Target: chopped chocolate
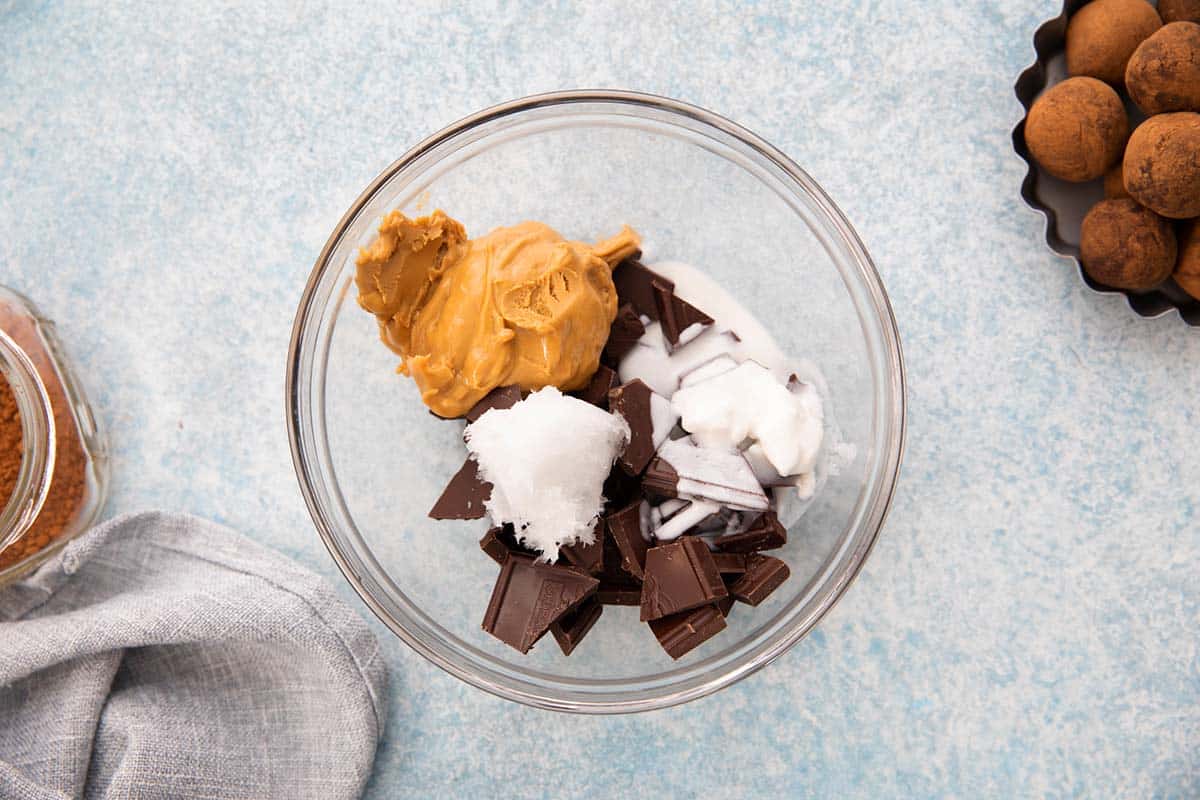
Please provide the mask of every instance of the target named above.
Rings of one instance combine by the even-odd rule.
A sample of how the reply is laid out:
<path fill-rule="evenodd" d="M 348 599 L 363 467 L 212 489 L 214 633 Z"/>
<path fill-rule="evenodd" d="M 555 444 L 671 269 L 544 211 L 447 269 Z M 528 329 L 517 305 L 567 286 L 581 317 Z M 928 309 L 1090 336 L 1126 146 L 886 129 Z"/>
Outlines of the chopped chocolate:
<path fill-rule="evenodd" d="M 723 617 L 727 618 L 735 603 L 736 599 L 731 595 L 719 600 L 714 604 L 721 613 Z"/>
<path fill-rule="evenodd" d="M 724 576 L 731 575 L 739 575 L 744 574 L 747 570 L 747 565 L 748 557 L 741 553 L 717 552 L 712 554 L 714 562 L 716 565 L 719 573 Z"/>
<path fill-rule="evenodd" d="M 643 578 L 648 544 L 643 536 L 641 516 L 642 501 L 638 500 L 606 516 L 607 532 L 621 554 L 621 569 L 639 579 Z"/>
<path fill-rule="evenodd" d="M 488 410 L 497 409 L 509 409 L 522 399 L 521 388 L 516 384 L 494 388 L 474 405 L 465 415 L 468 422 L 473 423 Z"/>
<path fill-rule="evenodd" d="M 653 320 L 658 320 L 658 309 L 652 284 L 655 280 L 674 289 L 674 283 L 652 271 L 635 259 L 626 259 L 617 265 L 612 274 L 613 281 L 621 304 L 630 304 L 637 313 L 648 317 Z"/>
<path fill-rule="evenodd" d="M 738 600 L 753 606 L 757 606 L 790 576 L 790 570 L 785 562 L 774 557 L 755 554 L 748 557 L 747 572 L 730 586 L 730 593 Z"/>
<path fill-rule="evenodd" d="M 620 383 L 617 373 L 610 367 L 600 364 L 586 387 L 569 393 L 571 395 L 608 411 L 608 397 L 609 391 Z"/>
<path fill-rule="evenodd" d="M 604 519 L 599 519 L 596 524 L 593 532 L 595 537 L 592 544 L 586 544 L 578 543 L 560 546 L 559 550 L 560 556 L 572 565 L 590 574 L 596 575 L 603 572 L 604 538 L 605 524 Z"/>
<path fill-rule="evenodd" d="M 681 334 L 693 325 L 707 326 L 713 324 L 713 319 L 706 314 L 677 296 L 674 292 L 674 284 L 660 278 L 652 281 L 651 285 L 663 335 L 667 342 L 669 349 L 673 349 L 681 344 Z"/>
<path fill-rule="evenodd" d="M 670 615 L 650 622 L 649 626 L 663 648 L 674 659 L 678 659 L 722 630 L 726 627 L 724 616 L 715 604 L 706 604 L 692 610 Z"/>
<path fill-rule="evenodd" d="M 700 448 L 685 439 L 668 440 L 660 449 L 643 474 L 643 489 L 660 496 L 708 500 L 733 509 L 757 511 L 766 511 L 769 505 L 768 500 L 750 467 L 740 453 L 732 453 L 713 448 Z"/>
<path fill-rule="evenodd" d="M 632 475 L 641 474 L 655 454 L 654 430 L 651 406 L 652 390 L 638 378 L 609 390 L 609 408 L 624 419 L 630 427 L 630 439 L 617 461 L 625 471 Z"/>
<path fill-rule="evenodd" d="M 741 532 L 722 535 L 715 540 L 716 547 L 729 553 L 746 553 L 782 547 L 787 541 L 787 532 L 774 511 L 767 511 L 757 517 L 747 529 Z"/>
<path fill-rule="evenodd" d="M 550 630 L 564 655 L 569 657 L 574 650 L 599 619 L 603 611 L 603 606 L 594 595 L 582 603 L 575 610 L 563 615 L 560 619 L 551 624 Z"/>
<path fill-rule="evenodd" d="M 499 564 L 503 564 L 510 554 L 515 553 L 530 556 L 536 556 L 535 552 L 522 546 L 516 538 L 512 525 L 507 523 L 502 526 L 493 527 L 480 539 L 480 548 L 490 557 Z"/>
<path fill-rule="evenodd" d="M 642 589 L 641 585 L 633 582 L 625 583 L 608 583 L 602 582 L 595 595 L 598 602 L 604 605 L 639 606 L 641 602 L 641 595 Z"/>
<path fill-rule="evenodd" d="M 529 557 L 513 554 L 503 563 L 482 624 L 483 629 L 523 653 L 527 652 L 549 628 L 551 624 L 575 608 L 596 591 L 600 581 L 573 568 L 541 563 Z"/>
<path fill-rule="evenodd" d="M 645 327 L 638 313 L 630 303 L 624 303 L 618 310 L 613 322 L 610 327 L 610 332 L 602 353 L 602 357 L 605 362 L 615 366 L 634 347 L 645 332 Z"/>
<path fill-rule="evenodd" d="M 637 476 L 630 476 L 623 468 L 615 464 L 603 486 L 603 494 L 610 506 L 615 507 L 624 506 L 640 495 L 641 483 Z"/>
<path fill-rule="evenodd" d="M 678 540 L 649 549 L 645 562 L 641 608 L 641 621 L 649 621 L 707 604 L 728 594 L 708 547 L 703 541 L 694 537 L 684 537 Z"/>
<path fill-rule="evenodd" d="M 491 496 L 492 484 L 479 477 L 477 462 L 469 457 L 458 472 L 453 476 L 428 514 L 431 518 L 439 520 L 457 520 L 480 519 L 486 515 L 485 503 Z"/>

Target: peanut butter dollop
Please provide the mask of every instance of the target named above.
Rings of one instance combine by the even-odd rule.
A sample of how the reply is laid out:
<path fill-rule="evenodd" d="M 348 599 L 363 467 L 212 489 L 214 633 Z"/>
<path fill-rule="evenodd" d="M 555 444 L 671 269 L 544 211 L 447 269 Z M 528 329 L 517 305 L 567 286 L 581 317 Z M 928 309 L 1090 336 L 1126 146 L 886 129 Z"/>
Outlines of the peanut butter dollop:
<path fill-rule="evenodd" d="M 395 210 L 389 213 L 378 228 L 378 237 L 358 254 L 356 278 L 359 304 L 378 318 L 382 340 L 402 358 L 399 371 L 415 379 L 425 404 L 440 417 L 460 417 L 494 387 L 515 384 L 532 391 L 551 384 L 564 391 L 582 388 L 595 371 L 618 305 L 611 268 L 637 250 L 640 237 L 626 225 L 618 235 L 594 245 L 566 240 L 546 224 L 531 221 L 496 229 L 478 239 L 468 239 L 464 227 L 440 210 L 414 220 Z"/>

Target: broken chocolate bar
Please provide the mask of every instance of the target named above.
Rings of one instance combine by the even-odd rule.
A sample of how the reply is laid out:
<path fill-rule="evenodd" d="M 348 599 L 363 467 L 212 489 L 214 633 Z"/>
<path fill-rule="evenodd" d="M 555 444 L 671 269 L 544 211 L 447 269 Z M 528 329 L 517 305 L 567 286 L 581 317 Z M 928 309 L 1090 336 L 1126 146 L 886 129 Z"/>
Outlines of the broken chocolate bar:
<path fill-rule="evenodd" d="M 593 627 L 603 612 L 603 606 L 593 595 L 578 606 L 576 610 L 567 613 L 551 625 L 550 630 L 564 655 L 570 656 L 579 643 Z"/>
<path fill-rule="evenodd" d="M 604 605 L 640 606 L 642 589 L 641 585 L 633 582 L 623 583 L 608 583 L 602 581 L 600 586 L 596 593 L 596 600 Z"/>
<path fill-rule="evenodd" d="M 737 599 L 730 595 L 719 600 L 714 604 L 721 613 L 723 617 L 727 618 Z"/>
<path fill-rule="evenodd" d="M 757 517 L 747 529 L 741 532 L 722 535 L 715 540 L 715 545 L 723 551 L 731 553 L 746 553 L 783 547 L 787 541 L 787 532 L 774 511 L 767 511 Z"/>
<path fill-rule="evenodd" d="M 731 453 L 713 448 L 700 448 L 685 439 L 668 440 L 658 451 L 643 475 L 643 488 L 660 496 L 707 500 L 730 508 L 757 511 L 767 511 L 768 500 L 745 460 L 739 453 Z"/>
<path fill-rule="evenodd" d="M 620 507 L 626 505 L 636 497 L 640 497 L 640 489 L 641 483 L 637 476 L 630 476 L 618 463 L 614 465 L 603 485 L 603 495 L 612 507 Z"/>
<path fill-rule="evenodd" d="M 608 392 L 619 384 L 619 379 L 616 372 L 607 366 L 600 364 L 586 387 L 569 393 L 571 395 L 608 411 Z"/>
<path fill-rule="evenodd" d="M 578 543 L 560 546 L 559 550 L 560 556 L 572 565 L 590 574 L 596 575 L 603 572 L 604 536 L 605 526 L 604 519 L 599 519 L 593 529 L 594 539 L 591 544 Z"/>
<path fill-rule="evenodd" d="M 744 574 L 747 570 L 747 563 L 748 559 L 746 555 L 741 553 L 715 552 L 712 556 L 719 573 L 724 576 Z"/>
<path fill-rule="evenodd" d="M 631 475 L 638 475 L 644 470 L 656 451 L 667 439 L 678 418 L 667 399 L 656 393 L 640 379 L 635 379 L 609 390 L 609 408 L 624 419 L 630 427 L 630 440 L 618 460 L 622 468 Z"/>
<path fill-rule="evenodd" d="M 677 296 L 674 292 L 674 284 L 660 278 L 652 281 L 651 285 L 663 335 L 667 342 L 669 350 L 681 345 L 681 335 L 694 325 L 705 326 L 713 324 L 713 319 L 706 314 Z"/>
<path fill-rule="evenodd" d="M 493 527 L 480 539 L 480 547 L 486 554 L 499 564 L 503 564 L 510 554 L 515 553 L 530 556 L 536 556 L 535 552 L 523 547 L 516 538 L 512 525 L 507 523 L 502 526 Z"/>
<path fill-rule="evenodd" d="M 747 564 L 747 571 L 730 586 L 730 593 L 738 600 L 753 606 L 757 606 L 790 576 L 790 570 L 785 562 L 775 557 L 754 554 L 749 557 Z"/>
<path fill-rule="evenodd" d="M 458 472 L 453 476 L 428 514 L 431 518 L 439 520 L 463 520 L 483 518 L 486 512 L 485 503 L 491 496 L 492 484 L 479 477 L 477 461 L 469 457 Z"/>
<path fill-rule="evenodd" d="M 619 308 L 613 322 L 610 327 L 610 331 L 601 356 L 605 362 L 614 366 L 636 345 L 645 332 L 645 326 L 632 304 L 626 303 Z"/>
<path fill-rule="evenodd" d="M 648 544 L 643 536 L 641 518 L 642 501 L 638 500 L 606 516 L 606 521 L 608 533 L 621 555 L 621 567 L 624 571 L 637 578 L 643 578 Z"/>
<path fill-rule="evenodd" d="M 502 564 L 482 625 L 484 630 L 523 653 L 527 652 L 549 628 L 551 624 L 575 608 L 596 591 L 599 581 L 574 568 L 540 563 L 529 557 L 513 554 Z"/>
<path fill-rule="evenodd" d="M 641 607 L 641 621 L 653 620 L 710 603 L 728 594 L 708 547 L 703 541 L 694 537 L 685 537 L 678 540 L 657 546 L 648 551 L 645 563 Z"/>
<path fill-rule="evenodd" d="M 674 283 L 648 269 L 638 261 L 633 259 L 626 259 L 617 265 L 612 274 L 612 278 L 621 304 L 630 304 L 637 313 L 653 320 L 658 320 L 658 309 L 652 284 L 656 280 L 665 285 L 669 285 L 673 291 Z"/>
<path fill-rule="evenodd" d="M 649 626 L 662 647 L 674 659 L 678 659 L 722 630 L 726 627 L 724 616 L 715 604 L 707 604 L 692 610 L 670 615 L 650 622 Z"/>
<path fill-rule="evenodd" d="M 502 410 L 510 408 L 522 399 L 521 388 L 517 385 L 509 385 L 494 388 L 474 405 L 465 415 L 468 423 L 473 423 L 486 412 L 493 409 L 498 409 Z"/>

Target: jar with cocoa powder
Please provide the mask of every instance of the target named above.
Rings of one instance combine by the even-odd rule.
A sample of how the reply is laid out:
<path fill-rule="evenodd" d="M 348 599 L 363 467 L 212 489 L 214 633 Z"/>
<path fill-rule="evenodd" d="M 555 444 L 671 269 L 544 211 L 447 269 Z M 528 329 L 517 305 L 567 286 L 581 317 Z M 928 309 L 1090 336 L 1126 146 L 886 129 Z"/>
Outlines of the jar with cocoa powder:
<path fill-rule="evenodd" d="M 103 504 L 107 484 L 108 464 L 104 440 L 80 385 L 56 335 L 53 324 L 41 317 L 29 299 L 0 286 L 0 504 L 0 586 L 7 584 L 42 562 L 95 521 Z"/>

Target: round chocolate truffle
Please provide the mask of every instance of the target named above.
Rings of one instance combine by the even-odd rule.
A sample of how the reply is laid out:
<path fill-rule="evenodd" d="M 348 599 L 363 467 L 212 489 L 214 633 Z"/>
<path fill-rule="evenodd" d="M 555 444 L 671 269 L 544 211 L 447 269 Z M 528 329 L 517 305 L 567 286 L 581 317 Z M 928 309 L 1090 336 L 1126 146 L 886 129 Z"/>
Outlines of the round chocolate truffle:
<path fill-rule="evenodd" d="M 1085 216 L 1081 228 L 1080 259 L 1087 274 L 1097 282 L 1114 288 L 1141 290 L 1152 288 L 1170 276 L 1175 266 L 1177 248 L 1174 230 L 1169 222 L 1130 199 L 1101 200 Z"/>
<path fill-rule="evenodd" d="M 1027 116 L 1025 127 L 1025 140 L 1033 157 L 1050 174 L 1068 181 L 1081 182 L 1098 178 L 1119 159 L 1128 133 L 1128 121 L 1125 109 L 1117 93 L 1109 86 L 1093 78 L 1079 77 L 1068 79 L 1046 90 L 1034 103 Z"/>
<path fill-rule="evenodd" d="M 1144 41 L 1131 56 L 1126 69 L 1126 87 L 1131 97 L 1140 109 L 1148 115 L 1174 111 L 1200 111 L 1200 24 L 1189 22 L 1176 22 L 1165 26 Z"/>
<path fill-rule="evenodd" d="M 1158 12 L 1164 23 L 1187 21 L 1200 23 L 1200 0 L 1159 0 L 1158 7 Z"/>
<path fill-rule="evenodd" d="M 1135 129 L 1126 147 L 1123 165 L 1125 186 L 1131 197 L 1161 215 L 1176 219 L 1185 219 L 1200 216 L 1200 114 L 1192 112 L 1176 112 L 1151 117 Z"/>
<path fill-rule="evenodd" d="M 1119 87 L 1124 79 L 1127 61 L 1140 43 L 1162 26 L 1162 22 L 1156 10 L 1145 0 L 1093 0 L 1069 18 L 1066 36 L 1066 61 L 1069 75 L 1094 77 Z"/>
<path fill-rule="evenodd" d="M 1173 277 L 1178 285 L 1193 298 L 1200 300 L 1200 220 L 1191 220 L 1182 226 L 1178 234 L 1179 248 L 1179 253 Z"/>
<path fill-rule="evenodd" d="M 1128 198 L 1129 194 L 1125 188 L 1122 165 L 1119 161 L 1105 173 L 1103 181 L 1104 195 L 1106 199 Z"/>

